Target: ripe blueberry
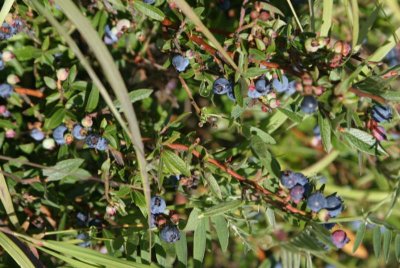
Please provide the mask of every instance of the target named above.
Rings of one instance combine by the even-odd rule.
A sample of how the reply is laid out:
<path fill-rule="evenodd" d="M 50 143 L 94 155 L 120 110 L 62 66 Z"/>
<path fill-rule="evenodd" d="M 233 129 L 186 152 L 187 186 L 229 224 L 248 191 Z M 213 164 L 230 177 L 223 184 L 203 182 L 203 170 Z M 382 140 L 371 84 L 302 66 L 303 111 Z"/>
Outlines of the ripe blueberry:
<path fill-rule="evenodd" d="M 232 100 L 232 101 L 236 101 L 236 99 L 234 93 L 233 88 L 227 92 L 227 94 L 228 98 Z"/>
<path fill-rule="evenodd" d="M 260 97 L 269 93 L 271 89 L 270 86 L 265 78 L 261 78 L 257 80 L 255 84 L 255 87 L 250 87 L 248 93 L 248 95 L 250 98 L 257 99 Z"/>
<path fill-rule="evenodd" d="M 381 126 L 377 126 L 372 129 L 372 134 L 374 138 L 375 136 L 376 140 L 380 141 L 385 140 L 387 139 L 386 132 L 385 128 L 384 128 Z"/>
<path fill-rule="evenodd" d="M 107 25 L 106 24 L 105 29 L 104 43 L 108 45 L 116 43 L 118 40 L 117 32 L 118 34 L 118 32 L 116 28 L 114 26 L 111 30 L 109 25 Z"/>
<path fill-rule="evenodd" d="M 100 151 L 104 151 L 108 149 L 108 141 L 104 138 L 96 134 L 91 134 L 86 137 L 85 142 L 88 146 L 89 148 L 93 148 L 98 150 Z"/>
<path fill-rule="evenodd" d="M 390 107 L 391 106 L 375 105 L 374 105 L 371 112 L 371 115 L 374 120 L 379 123 L 382 122 L 388 121 L 392 119 L 392 111 Z"/>
<path fill-rule="evenodd" d="M 4 84 L 0 84 L 0 97 L 5 98 L 9 98 L 11 95 L 13 91 L 13 87 L 10 85 L 6 83 L 2 83 Z"/>
<path fill-rule="evenodd" d="M 317 212 L 326 207 L 327 205 L 327 201 L 323 194 L 319 192 L 315 192 L 317 193 L 314 193 L 308 198 L 307 203 L 307 207 L 311 209 L 313 212 Z"/>
<path fill-rule="evenodd" d="M 175 55 L 172 60 L 172 64 L 178 72 L 183 72 L 188 67 L 189 63 L 189 59 L 180 55 Z"/>
<path fill-rule="evenodd" d="M 81 126 L 83 125 L 77 124 L 73 127 L 72 133 L 75 138 L 79 140 L 82 140 L 86 138 L 86 130 Z"/>
<path fill-rule="evenodd" d="M 230 6 L 231 8 L 231 4 L 230 0 L 218 0 L 218 6 L 221 10 L 225 11 L 229 10 Z"/>
<path fill-rule="evenodd" d="M 160 232 L 160 238 L 166 242 L 171 243 L 173 243 L 179 240 L 180 238 L 180 232 L 176 226 L 174 225 L 166 225 Z"/>
<path fill-rule="evenodd" d="M 35 128 L 31 130 L 30 135 L 34 140 L 39 141 L 43 140 L 45 136 L 43 132 L 39 129 Z"/>
<path fill-rule="evenodd" d="M 67 127 L 63 124 L 53 130 L 53 137 L 56 143 L 60 145 L 65 144 L 65 140 L 64 137 L 66 130 L 67 132 Z"/>
<path fill-rule="evenodd" d="M 222 77 L 221 77 L 214 81 L 213 86 L 213 92 L 220 95 L 228 93 L 228 92 L 233 90 L 233 87 L 231 82 L 230 82 L 226 79 Z"/>
<path fill-rule="evenodd" d="M 327 209 L 330 217 L 336 217 L 342 212 L 343 208 L 343 203 L 342 199 L 334 194 L 331 195 L 327 197 L 326 198 L 327 205 L 326 205 L 325 209 Z"/>
<path fill-rule="evenodd" d="M 315 97 L 310 95 L 306 95 L 308 96 L 305 96 L 301 104 L 301 109 L 304 113 L 308 114 L 312 114 L 313 113 L 317 110 L 318 106 L 318 103 Z"/>
<path fill-rule="evenodd" d="M 86 233 L 80 233 L 76 238 L 80 240 L 83 240 L 84 242 L 78 244 L 78 246 L 83 247 L 89 247 L 91 244 L 90 238 L 88 234 Z"/>
<path fill-rule="evenodd" d="M 304 195 L 305 191 L 305 189 L 303 185 L 297 184 L 290 190 L 290 194 L 291 200 L 295 202 L 296 204 L 300 202 Z"/>
<path fill-rule="evenodd" d="M 287 77 L 284 74 L 282 77 L 282 81 L 281 81 L 277 78 L 273 79 L 273 80 L 272 84 L 274 88 L 277 92 L 281 93 L 287 90 L 289 86 L 289 82 Z"/>
<path fill-rule="evenodd" d="M 332 243 L 338 248 L 343 248 L 350 240 L 347 236 L 346 232 L 342 230 L 337 230 L 333 232 L 331 236 Z"/>
<path fill-rule="evenodd" d="M 296 173 L 291 171 L 284 171 L 281 176 L 281 182 L 283 186 L 289 189 L 291 189 L 297 184 L 304 186 L 308 183 L 308 179 L 304 175 L 300 173 Z"/>
<path fill-rule="evenodd" d="M 164 213 L 164 212 L 166 208 L 166 203 L 164 199 L 158 196 L 155 196 L 151 198 L 151 205 L 150 203 L 151 209 L 151 213 L 154 214 L 159 214 Z"/>

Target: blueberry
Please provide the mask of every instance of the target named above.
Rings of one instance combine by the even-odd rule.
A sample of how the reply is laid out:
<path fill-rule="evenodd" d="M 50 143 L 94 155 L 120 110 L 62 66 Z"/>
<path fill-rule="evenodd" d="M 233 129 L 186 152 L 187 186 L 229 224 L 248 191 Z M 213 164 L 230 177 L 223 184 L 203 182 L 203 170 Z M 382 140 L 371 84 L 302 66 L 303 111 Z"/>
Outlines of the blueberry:
<path fill-rule="evenodd" d="M 317 125 L 316 125 L 313 130 L 313 132 L 316 137 L 320 137 L 321 133 L 320 131 L 320 127 Z"/>
<path fill-rule="evenodd" d="M 230 82 L 226 79 L 222 77 L 221 77 L 214 81 L 213 86 L 213 90 L 215 94 L 219 94 L 220 95 L 228 93 L 228 92 L 233 90 L 233 87 L 231 82 Z"/>
<path fill-rule="evenodd" d="M 273 80 L 272 84 L 275 90 L 280 93 L 287 91 L 289 87 L 289 83 L 288 79 L 284 74 L 282 77 L 282 81 L 281 81 L 277 78 L 273 79 Z"/>
<path fill-rule="evenodd" d="M 269 84 L 267 80 L 263 78 L 261 78 L 257 80 L 254 87 L 249 88 L 248 95 L 250 98 L 257 99 L 260 97 L 269 93 L 271 89 Z"/>
<path fill-rule="evenodd" d="M 160 238 L 166 242 L 171 243 L 173 243 L 179 240 L 180 238 L 180 232 L 176 226 L 174 225 L 166 225 L 160 232 Z"/>
<path fill-rule="evenodd" d="M 100 151 L 104 151 L 108 149 L 108 141 L 104 138 L 96 134 L 91 134 L 86 137 L 85 142 L 88 146 L 89 148 L 93 148 L 98 150 Z"/>
<path fill-rule="evenodd" d="M 155 0 L 143 0 L 144 3 L 149 4 L 151 5 L 155 3 Z"/>
<path fill-rule="evenodd" d="M 337 224 L 333 223 L 326 223 L 322 225 L 327 229 L 330 230 Z"/>
<path fill-rule="evenodd" d="M 289 189 L 293 188 L 297 183 L 297 180 L 292 175 L 293 172 L 289 171 L 286 171 L 282 173 L 280 180 L 282 185 L 285 187 Z"/>
<path fill-rule="evenodd" d="M 0 97 L 5 98 L 9 98 L 11 95 L 13 91 L 13 87 L 10 85 L 6 83 L 2 83 L 4 84 L 0 84 Z"/>
<path fill-rule="evenodd" d="M 158 196 L 155 196 L 151 198 L 151 213 L 154 214 L 159 214 L 164 213 L 164 212 L 166 208 L 166 203 L 164 199 Z"/>
<path fill-rule="evenodd" d="M 372 134 L 378 142 L 379 141 L 386 140 L 387 138 L 386 132 L 385 128 L 384 128 L 381 126 L 377 126 L 373 128 L 371 132 L 372 132 Z"/>
<path fill-rule="evenodd" d="M 172 60 L 172 64 L 178 72 L 183 72 L 188 67 L 189 63 L 189 59 L 180 55 L 175 55 Z"/>
<path fill-rule="evenodd" d="M 232 100 L 232 101 L 236 101 L 236 99 L 234 93 L 233 88 L 227 92 L 227 94 L 228 98 Z"/>
<path fill-rule="evenodd" d="M 287 90 L 286 89 L 285 94 L 290 96 L 294 94 L 296 91 L 296 81 L 292 81 L 290 82 L 289 82 Z"/>
<path fill-rule="evenodd" d="M 298 184 L 294 186 L 290 191 L 291 200 L 295 202 L 296 203 L 300 202 L 304 195 L 305 191 L 305 190 L 304 186 Z"/>
<path fill-rule="evenodd" d="M 53 137 L 56 142 L 56 143 L 60 145 L 65 144 L 65 140 L 64 137 L 66 130 L 67 132 L 67 127 L 63 124 L 53 130 Z"/>
<path fill-rule="evenodd" d="M 81 212 L 78 212 L 76 215 L 77 222 L 78 226 L 83 227 L 83 226 L 87 226 L 87 222 L 89 218 L 89 216 Z"/>
<path fill-rule="evenodd" d="M 388 121 L 392 119 L 392 111 L 390 107 L 391 106 L 375 105 L 374 105 L 371 112 L 372 119 L 379 123 L 382 122 Z"/>
<path fill-rule="evenodd" d="M 118 40 L 118 38 L 116 28 L 112 28 L 111 30 L 109 25 L 107 25 L 106 24 L 105 29 L 104 43 L 108 45 L 116 43 Z"/>
<path fill-rule="evenodd" d="M 307 207 L 311 209 L 313 212 L 317 212 L 327 206 L 327 201 L 323 194 L 319 192 L 315 192 L 317 193 L 314 193 L 308 198 L 307 203 Z"/>
<path fill-rule="evenodd" d="M 75 138 L 79 140 L 82 140 L 86 138 L 86 131 L 80 124 L 76 124 L 73 128 L 72 133 L 74 137 Z"/>
<path fill-rule="evenodd" d="M 90 227 L 93 226 L 97 228 L 103 227 L 102 226 L 102 221 L 101 219 L 93 218 L 95 219 L 90 219 L 88 223 L 89 228 Z"/>
<path fill-rule="evenodd" d="M 230 9 L 231 5 L 231 4 L 230 0 L 218 0 L 218 6 L 221 10 L 226 11 Z"/>
<path fill-rule="evenodd" d="M 331 236 L 332 243 L 338 248 L 343 248 L 350 240 L 347 236 L 346 232 L 342 230 L 337 230 L 333 232 Z"/>
<path fill-rule="evenodd" d="M 35 128 L 31 130 L 30 135 L 34 140 L 39 141 L 43 140 L 45 136 L 43 132 L 40 130 L 36 128 Z"/>
<path fill-rule="evenodd" d="M 4 69 L 5 67 L 5 65 L 4 61 L 0 60 L 0 71 Z M 0 57 L 1 59 L 1 55 L 0 53 Z"/>
<path fill-rule="evenodd" d="M 308 114 L 312 114 L 313 113 L 317 110 L 318 106 L 318 103 L 315 97 L 310 95 L 306 95 L 308 96 L 305 96 L 301 104 L 301 109 L 304 113 Z"/>
<path fill-rule="evenodd" d="M 90 238 L 88 234 L 86 233 L 82 233 L 78 235 L 77 236 L 76 238 L 80 240 L 81 240 L 85 241 L 79 244 L 78 245 L 78 246 L 83 247 L 89 247 L 91 244 Z"/>
<path fill-rule="evenodd" d="M 295 179 L 297 184 L 299 184 L 303 186 L 304 186 L 309 182 L 307 177 L 306 177 L 301 173 L 299 173 L 295 172 L 297 173 L 292 173 L 292 175 Z"/>
<path fill-rule="evenodd" d="M 326 197 L 326 200 L 327 204 L 325 208 L 327 209 L 330 217 L 336 217 L 342 212 L 343 208 L 343 203 L 342 199 L 335 194 L 329 195 L 331 196 Z"/>

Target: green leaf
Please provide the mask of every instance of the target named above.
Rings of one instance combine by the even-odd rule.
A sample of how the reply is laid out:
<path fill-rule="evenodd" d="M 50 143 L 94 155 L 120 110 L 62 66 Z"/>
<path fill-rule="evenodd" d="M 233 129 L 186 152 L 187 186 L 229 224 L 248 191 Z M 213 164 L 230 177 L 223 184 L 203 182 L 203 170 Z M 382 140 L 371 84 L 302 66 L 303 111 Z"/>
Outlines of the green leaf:
<path fill-rule="evenodd" d="M 134 1 L 134 6 L 138 11 L 151 18 L 157 20 L 161 21 L 165 18 L 165 14 L 159 9 L 158 8 L 140 1 Z"/>
<path fill-rule="evenodd" d="M 400 261 L 400 234 L 397 234 L 395 238 L 395 253 L 397 261 Z"/>
<path fill-rule="evenodd" d="M 268 144 L 276 144 L 276 142 L 274 138 L 269 134 L 261 129 L 260 129 L 256 127 L 251 126 L 250 129 L 251 134 L 254 134 L 261 138 L 262 141 Z"/>
<path fill-rule="evenodd" d="M 262 75 L 268 72 L 269 70 L 265 68 L 254 67 L 250 67 L 252 68 L 247 69 L 246 73 L 244 73 L 243 77 L 248 78 L 254 78 Z"/>
<path fill-rule="evenodd" d="M 284 114 L 290 119 L 294 122 L 297 123 L 301 123 L 303 119 L 303 117 L 296 113 L 288 109 L 282 108 L 278 108 L 278 110 Z"/>
<path fill-rule="evenodd" d="M 373 233 L 373 247 L 376 258 L 380 258 L 379 257 L 381 250 L 381 242 L 382 244 L 381 238 L 381 234 L 380 227 L 378 226 L 374 228 Z"/>
<path fill-rule="evenodd" d="M 65 116 L 66 112 L 64 108 L 58 108 L 49 118 L 45 119 L 44 128 L 48 130 L 51 130 L 57 127 L 62 123 Z"/>
<path fill-rule="evenodd" d="M 386 229 L 385 230 L 383 234 L 383 255 L 386 263 L 388 262 L 390 251 L 390 245 L 392 237 L 392 232 L 390 230 Z"/>
<path fill-rule="evenodd" d="M 0 14 L 0 25 L 2 25 L 7 15 L 10 11 L 14 2 L 14 0 L 5 0 L 1 9 Z"/>
<path fill-rule="evenodd" d="M 99 266 L 92 265 L 66 256 L 57 253 L 51 250 L 49 250 L 43 247 L 41 247 L 40 250 L 65 262 L 73 266 L 73 267 L 86 268 L 95 268 Z"/>
<path fill-rule="evenodd" d="M 198 215 L 199 220 L 200 219 L 205 217 L 214 216 L 218 215 L 223 214 L 231 210 L 233 210 L 241 206 L 242 205 L 242 201 L 240 200 L 232 200 L 234 201 L 229 201 L 221 203 L 218 204 L 212 207 L 207 209 L 202 213 Z"/>
<path fill-rule="evenodd" d="M 198 217 L 200 212 L 197 208 L 193 208 L 193 209 L 190 214 L 186 225 L 184 229 L 185 232 L 192 231 L 194 231 L 197 227 L 198 221 L 199 223 Z"/>
<path fill-rule="evenodd" d="M 217 232 L 218 239 L 221 246 L 221 250 L 225 253 L 226 253 L 228 247 L 229 241 L 229 230 L 227 222 L 223 216 L 221 215 L 217 216 L 215 216 L 211 217 L 211 221 L 214 223 L 216 232 Z"/>
<path fill-rule="evenodd" d="M 206 173 L 205 173 L 204 177 L 209 184 L 210 187 L 213 193 L 220 199 L 222 199 L 222 195 L 221 190 L 217 181 L 213 175 L 209 172 L 208 172 Z"/>
<path fill-rule="evenodd" d="M 47 87 L 49 87 L 51 89 L 56 89 L 57 85 L 56 86 L 56 82 L 53 78 L 46 76 L 44 77 L 44 81 Z"/>
<path fill-rule="evenodd" d="M 359 14 L 358 1 L 356 0 L 351 0 L 352 12 L 353 19 L 352 26 L 352 47 L 354 48 L 358 44 L 359 30 Z"/>
<path fill-rule="evenodd" d="M 42 51 L 39 49 L 32 46 L 21 46 L 23 47 L 16 48 L 13 52 L 18 60 L 21 61 L 25 61 L 38 58 L 42 55 Z"/>
<path fill-rule="evenodd" d="M 322 143 L 326 152 L 328 152 L 332 149 L 331 136 L 331 127 L 329 119 L 325 117 L 324 118 L 320 112 L 318 115 L 318 124 L 319 124 L 322 141 Z"/>
<path fill-rule="evenodd" d="M 320 36 L 323 37 L 327 37 L 332 24 L 333 3 L 333 0 L 323 0 L 323 5 L 322 24 L 320 30 Z"/>
<path fill-rule="evenodd" d="M 344 130 L 343 135 L 349 143 L 355 147 L 357 149 L 361 151 L 369 154 L 374 155 L 378 152 L 387 155 L 387 154 L 380 144 L 379 144 L 373 136 L 368 133 L 358 129 L 353 128 L 349 128 Z"/>
<path fill-rule="evenodd" d="M 188 167 L 188 166 L 183 159 L 173 152 L 169 150 L 164 150 L 162 153 L 162 158 L 164 166 L 169 172 L 175 175 L 180 175 L 182 174 L 186 176 L 190 176 L 190 171 Z"/>
<path fill-rule="evenodd" d="M 251 147 L 260 160 L 262 164 L 275 178 L 279 178 L 280 176 L 280 167 L 278 162 L 272 156 L 268 149 L 267 145 L 265 144 L 259 136 L 253 136 L 250 143 Z"/>
<path fill-rule="evenodd" d="M 132 104 L 136 102 L 147 98 L 152 94 L 153 90 L 151 89 L 138 89 L 130 92 L 129 93 L 129 98 Z M 114 104 L 117 108 L 120 108 L 121 106 L 120 102 L 117 99 L 116 101 L 115 99 Z"/>
<path fill-rule="evenodd" d="M 89 97 L 88 97 L 85 109 L 86 112 L 91 112 L 96 109 L 99 101 L 100 94 L 98 89 L 94 86 L 93 86 L 90 91 Z"/>
<path fill-rule="evenodd" d="M 180 238 L 176 243 L 175 241 L 175 246 L 178 262 L 184 266 L 182 267 L 187 267 L 188 261 L 187 263 L 188 255 L 187 242 L 186 235 L 183 231 L 182 233 L 181 231 Z"/>
<path fill-rule="evenodd" d="M 78 159 L 71 159 L 65 160 L 58 162 L 55 166 L 44 169 L 43 170 L 43 175 L 47 177 L 47 181 L 58 181 L 68 177 L 66 176 L 77 177 L 80 179 L 87 179 L 87 177 L 80 177 L 82 176 L 82 172 L 79 168 L 85 160 L 81 159 L 77 158 Z"/>
<path fill-rule="evenodd" d="M 29 259 L 24 252 L 20 249 L 18 245 L 11 240 L 7 235 L 2 232 L 0 232 L 0 245 L 13 259 L 20 267 L 25 267 L 30 268 L 30 267 L 34 268 L 35 266 Z"/>
<path fill-rule="evenodd" d="M 381 10 L 381 6 L 379 3 L 375 8 L 373 12 L 367 17 L 367 22 L 366 20 L 363 24 L 362 22 L 361 28 L 359 33 L 357 45 L 360 45 L 362 41 L 366 38 L 369 31 L 375 22 Z"/>
<path fill-rule="evenodd" d="M 364 223 L 362 223 L 359 228 L 356 234 L 356 238 L 354 243 L 352 252 L 354 253 L 358 248 L 362 241 L 365 233 L 366 228 L 366 224 Z"/>
<path fill-rule="evenodd" d="M 204 218 L 199 221 L 194 233 L 193 244 L 193 256 L 194 260 L 200 262 L 198 263 L 203 263 L 204 255 L 205 255 L 206 243 L 206 225 L 208 222 L 208 218 Z"/>

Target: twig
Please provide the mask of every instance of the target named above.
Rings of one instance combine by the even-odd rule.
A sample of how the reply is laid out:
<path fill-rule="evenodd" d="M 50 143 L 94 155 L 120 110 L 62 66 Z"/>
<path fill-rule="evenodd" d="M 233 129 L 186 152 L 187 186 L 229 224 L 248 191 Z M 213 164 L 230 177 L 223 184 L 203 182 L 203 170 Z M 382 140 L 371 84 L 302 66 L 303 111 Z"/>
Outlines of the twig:
<path fill-rule="evenodd" d="M 182 85 L 188 96 L 190 100 L 192 105 L 194 108 L 196 112 L 200 117 L 201 113 L 201 110 L 195 101 L 191 92 L 184 79 L 179 75 L 178 77 Z"/>
<path fill-rule="evenodd" d="M 349 91 L 359 96 L 364 97 L 370 98 L 382 104 L 385 104 L 387 100 L 382 97 L 372 94 L 364 92 L 355 88 L 351 87 L 350 89 L 349 87 Z"/>

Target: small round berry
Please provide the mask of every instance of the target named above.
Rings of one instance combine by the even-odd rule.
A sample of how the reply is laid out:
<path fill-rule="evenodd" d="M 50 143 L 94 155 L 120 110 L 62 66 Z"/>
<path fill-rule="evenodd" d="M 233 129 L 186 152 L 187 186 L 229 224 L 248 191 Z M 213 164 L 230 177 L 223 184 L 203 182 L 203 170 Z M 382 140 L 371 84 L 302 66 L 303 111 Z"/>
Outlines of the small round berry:
<path fill-rule="evenodd" d="M 164 212 L 166 208 L 166 203 L 164 199 L 158 196 L 155 196 L 151 198 L 151 213 L 154 214 L 159 214 L 164 213 Z"/>
<path fill-rule="evenodd" d="M 156 0 L 143 0 L 143 2 L 147 4 L 152 5 L 154 4 Z"/>
<path fill-rule="evenodd" d="M 324 197 L 322 193 L 318 192 L 317 192 L 315 193 L 314 193 L 308 198 L 307 203 L 307 207 L 311 209 L 313 212 L 317 212 L 326 207 L 327 206 L 327 202 L 325 197 Z"/>
<path fill-rule="evenodd" d="M 15 57 L 13 53 L 9 51 L 4 51 L 1 56 L 1 57 L 4 62 L 8 62 L 11 61 Z"/>
<path fill-rule="evenodd" d="M 337 224 L 333 223 L 326 223 L 322 225 L 328 230 L 330 230 Z"/>
<path fill-rule="evenodd" d="M 48 149 L 46 150 L 51 150 L 55 148 L 56 144 L 55 145 L 55 140 L 51 138 L 47 138 L 43 140 L 42 144 L 43 148 Z"/>
<path fill-rule="evenodd" d="M 170 219 L 172 223 L 177 224 L 179 223 L 179 219 L 180 219 L 178 212 L 174 210 L 170 210 L 169 215 Z"/>
<path fill-rule="evenodd" d="M 282 81 L 281 81 L 277 78 L 273 79 L 273 80 L 272 84 L 274 88 L 277 92 L 281 93 L 287 90 L 289 86 L 289 82 L 287 77 L 284 74 L 282 77 Z"/>
<path fill-rule="evenodd" d="M 39 129 L 37 128 L 35 128 L 31 130 L 30 135 L 34 140 L 39 141 L 43 140 L 45 136 L 43 132 Z"/>
<path fill-rule="evenodd" d="M 257 99 L 260 97 L 269 93 L 271 89 L 270 85 L 269 85 L 267 80 L 264 78 L 259 78 L 255 83 L 255 87 L 249 87 L 248 95 L 250 98 Z"/>
<path fill-rule="evenodd" d="M 218 4 L 217 4 L 220 9 L 224 11 L 226 11 L 230 9 L 231 5 L 231 4 L 230 0 L 218 0 Z"/>
<path fill-rule="evenodd" d="M 64 81 L 68 78 L 69 72 L 69 70 L 65 68 L 60 68 L 62 69 L 58 69 L 56 75 L 58 80 L 60 81 Z"/>
<path fill-rule="evenodd" d="M 386 130 L 381 126 L 377 126 L 372 129 L 372 134 L 374 138 L 378 141 L 386 140 L 387 138 L 386 134 Z"/>
<path fill-rule="evenodd" d="M 316 125 L 313 130 L 313 134 L 317 137 L 320 137 L 321 136 L 320 127 L 317 125 Z"/>
<path fill-rule="evenodd" d="M 93 124 L 93 121 L 91 117 L 89 116 L 85 116 L 81 121 L 82 126 L 86 128 L 90 128 Z"/>
<path fill-rule="evenodd" d="M 291 171 L 284 171 L 281 176 L 281 178 L 280 180 L 282 185 L 287 188 L 290 189 L 292 189 L 297 183 L 297 179 L 291 175 L 294 173 Z"/>
<path fill-rule="evenodd" d="M 312 114 L 313 113 L 317 110 L 318 106 L 318 103 L 315 97 L 310 95 L 306 95 L 308 96 L 305 96 L 301 104 L 301 109 L 304 113 L 308 114 Z"/>
<path fill-rule="evenodd" d="M 227 92 L 227 95 L 230 100 L 235 101 L 236 101 L 235 94 L 234 96 L 233 88 Z"/>
<path fill-rule="evenodd" d="M 11 95 L 13 91 L 13 87 L 10 85 L 6 83 L 2 83 L 4 84 L 0 84 L 0 97 L 5 98 L 9 98 Z"/>
<path fill-rule="evenodd" d="M 74 139 L 73 135 L 69 133 L 67 133 L 64 137 L 65 143 L 68 145 L 72 143 Z"/>
<path fill-rule="evenodd" d="M 0 71 L 3 70 L 4 70 L 5 66 L 5 64 L 3 60 L 0 60 Z M 1 52 L 0 54 L 0 59 L 1 57 Z"/>
<path fill-rule="evenodd" d="M 12 129 L 7 129 L 5 133 L 5 137 L 8 138 L 14 138 L 16 136 L 16 132 Z"/>
<path fill-rule="evenodd" d="M 65 144 L 65 140 L 64 137 L 66 130 L 67 132 L 67 127 L 63 124 L 53 130 L 53 137 L 56 143 L 60 145 Z"/>
<path fill-rule="evenodd" d="M 308 178 L 301 173 L 295 172 L 296 173 L 292 173 L 291 176 L 293 176 L 295 179 L 297 184 L 299 184 L 303 186 L 304 186 L 309 182 Z"/>
<path fill-rule="evenodd" d="M 14 74 L 11 74 L 7 76 L 7 83 L 11 85 L 14 85 L 20 82 L 20 78 Z"/>
<path fill-rule="evenodd" d="M 160 238 L 166 242 L 171 243 L 173 243 L 179 240 L 180 238 L 180 232 L 178 228 L 174 225 L 166 225 L 160 232 Z"/>
<path fill-rule="evenodd" d="M 371 112 L 371 115 L 374 120 L 379 123 L 382 122 L 388 121 L 392 119 L 392 111 L 390 107 L 391 106 L 375 105 L 374 105 Z"/>
<path fill-rule="evenodd" d="M 317 215 L 320 221 L 322 222 L 326 222 L 331 218 L 329 214 L 329 211 L 325 208 L 323 209 L 321 209 L 318 213 Z"/>
<path fill-rule="evenodd" d="M 216 79 L 213 84 L 213 92 L 220 95 L 228 93 L 230 91 L 232 91 L 232 83 L 230 82 L 226 79 L 222 77 Z"/>
<path fill-rule="evenodd" d="M 298 203 L 302 200 L 303 196 L 304 196 L 305 190 L 304 186 L 297 184 L 297 185 L 293 187 L 290 191 L 290 194 L 291 200 L 297 204 Z"/>
<path fill-rule="evenodd" d="M 337 230 L 333 232 L 331 236 L 332 243 L 338 248 L 343 248 L 350 240 L 347 236 L 346 232 L 342 230 Z"/>
<path fill-rule="evenodd" d="M 116 43 L 118 40 L 118 31 L 115 26 L 111 29 L 109 25 L 106 25 L 105 27 L 105 31 L 104 42 L 105 44 L 110 45 Z"/>
<path fill-rule="evenodd" d="M 84 242 L 78 244 L 78 246 L 83 247 L 90 247 L 91 243 L 89 235 L 86 233 L 82 233 L 76 236 L 78 237 L 75 237 L 79 240 L 83 240 Z"/>
<path fill-rule="evenodd" d="M 110 216 L 114 216 L 115 215 L 117 211 L 116 207 L 112 205 L 108 205 L 106 208 L 106 214 Z"/>
<path fill-rule="evenodd" d="M 86 138 L 86 131 L 80 124 L 76 124 L 73 128 L 72 133 L 75 139 L 76 138 L 78 140 L 82 140 Z"/>
<path fill-rule="evenodd" d="M 178 72 L 183 72 L 188 67 L 189 63 L 189 59 L 180 55 L 175 55 L 172 60 L 172 64 Z"/>
<path fill-rule="evenodd" d="M 326 196 L 326 200 L 327 204 L 325 208 L 327 209 L 330 217 L 337 217 L 343 210 L 343 200 L 339 197 L 335 195 L 337 194 L 333 194 L 327 197 Z"/>
<path fill-rule="evenodd" d="M 108 141 L 104 138 L 96 134 L 91 134 L 86 137 L 85 142 L 88 146 L 89 148 L 93 148 L 98 150 L 100 151 L 104 151 L 108 149 Z"/>
<path fill-rule="evenodd" d="M 122 19 L 120 20 L 119 20 L 116 26 L 116 27 L 118 31 L 119 32 L 123 32 L 130 28 L 131 26 L 131 22 L 127 19 Z"/>

